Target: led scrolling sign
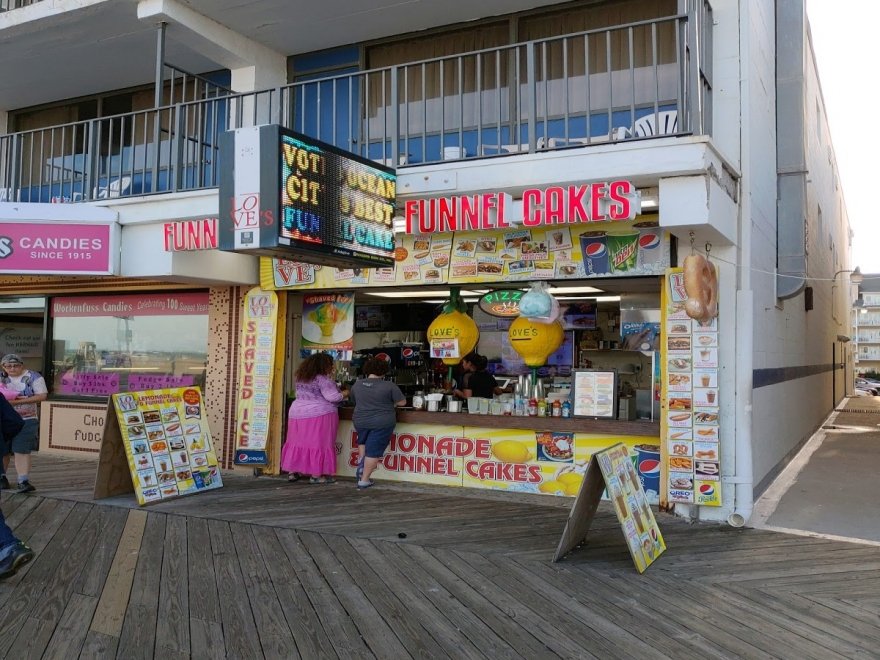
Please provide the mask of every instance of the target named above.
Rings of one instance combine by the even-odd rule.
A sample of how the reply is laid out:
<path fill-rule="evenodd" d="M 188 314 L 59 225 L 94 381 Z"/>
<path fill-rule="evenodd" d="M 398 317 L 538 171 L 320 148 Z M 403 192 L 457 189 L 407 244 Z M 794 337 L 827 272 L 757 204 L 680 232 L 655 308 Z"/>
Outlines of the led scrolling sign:
<path fill-rule="evenodd" d="M 359 267 L 385 267 L 393 265 L 395 244 L 392 225 L 396 195 L 396 176 L 393 170 L 276 125 L 229 131 L 221 142 L 222 163 L 233 163 L 221 173 L 220 198 L 220 249 L 344 268 Z"/>

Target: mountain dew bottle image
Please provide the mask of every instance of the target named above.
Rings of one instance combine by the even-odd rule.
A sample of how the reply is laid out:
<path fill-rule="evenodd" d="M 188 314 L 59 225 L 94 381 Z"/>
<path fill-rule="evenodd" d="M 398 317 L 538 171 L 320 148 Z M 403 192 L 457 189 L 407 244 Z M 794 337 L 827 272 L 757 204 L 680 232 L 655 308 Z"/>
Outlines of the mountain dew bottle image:
<path fill-rule="evenodd" d="M 606 231 L 606 241 L 609 265 L 612 273 L 625 273 L 635 270 L 637 262 L 639 231 L 635 228 Z"/>

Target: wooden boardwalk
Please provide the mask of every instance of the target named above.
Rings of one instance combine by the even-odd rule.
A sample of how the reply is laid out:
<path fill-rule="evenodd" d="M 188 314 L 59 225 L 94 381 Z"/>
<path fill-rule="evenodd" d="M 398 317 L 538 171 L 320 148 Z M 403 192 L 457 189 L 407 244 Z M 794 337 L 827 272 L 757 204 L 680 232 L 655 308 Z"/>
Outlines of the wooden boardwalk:
<path fill-rule="evenodd" d="M 289 484 L 279 479 L 224 476 L 225 488 L 139 510 L 131 496 L 93 502 L 90 497 L 96 463 L 37 455 L 32 479 L 40 490 L 28 496 L 3 493 L 2 505 L 9 524 L 38 552 L 35 560 L 12 578 L 0 582 L 0 658 L 557 658 L 875 658 L 880 656 L 880 548 L 715 525 L 694 525 L 662 515 L 658 518 L 669 549 L 642 577 L 636 573 L 609 507 L 601 506 L 588 542 L 558 565 L 550 562 L 571 502 L 394 484 L 359 493 L 349 481 L 327 486 Z"/>

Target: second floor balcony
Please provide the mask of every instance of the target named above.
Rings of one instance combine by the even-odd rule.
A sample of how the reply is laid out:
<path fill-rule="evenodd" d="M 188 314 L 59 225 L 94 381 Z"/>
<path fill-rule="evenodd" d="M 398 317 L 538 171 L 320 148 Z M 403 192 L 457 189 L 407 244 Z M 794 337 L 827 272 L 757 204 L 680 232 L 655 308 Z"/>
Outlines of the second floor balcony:
<path fill-rule="evenodd" d="M 709 3 L 694 1 L 690 13 L 400 65 L 300 81 L 281 87 L 245 94 L 228 94 L 118 115 L 0 136 L 0 201 L 41 202 L 82 202 L 114 197 L 166 193 L 216 187 L 219 180 L 219 135 L 227 130 L 274 122 L 361 156 L 402 169 L 445 161 L 503 157 L 635 140 L 711 134 L 712 94 L 712 21 Z"/>

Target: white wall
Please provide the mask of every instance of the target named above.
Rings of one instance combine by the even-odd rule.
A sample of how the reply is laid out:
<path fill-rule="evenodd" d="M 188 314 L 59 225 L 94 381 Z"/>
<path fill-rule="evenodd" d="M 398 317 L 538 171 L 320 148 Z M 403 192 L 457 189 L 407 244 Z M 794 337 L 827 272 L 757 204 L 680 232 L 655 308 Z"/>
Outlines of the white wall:
<path fill-rule="evenodd" d="M 805 57 L 807 208 L 807 283 L 814 291 L 814 310 L 805 312 L 804 293 L 782 302 L 775 297 L 777 175 L 776 168 L 776 125 L 774 35 L 775 25 L 774 4 L 755 0 L 748 2 L 750 21 L 743 29 L 748 36 L 747 117 L 749 124 L 747 171 L 752 192 L 747 201 L 752 223 L 752 288 L 754 292 L 754 369 L 809 367 L 831 363 L 833 342 L 838 334 L 848 334 L 845 312 L 839 326 L 831 319 L 831 275 L 848 264 L 848 242 L 842 229 L 847 224 L 842 215 L 842 192 L 833 185 L 829 130 L 823 114 L 817 124 L 816 106 L 823 107 L 812 55 Z M 777 468 L 813 433 L 832 408 L 832 372 L 822 371 L 813 375 L 793 378 L 753 390 L 753 443 L 754 482 L 758 488 L 765 487 Z M 843 311 L 841 300 L 846 297 L 839 285 L 835 292 L 837 306 Z M 834 234 L 835 251 L 829 249 L 829 230 Z M 817 207 L 821 205 L 824 224 L 820 229 Z M 838 398 L 843 388 L 843 378 L 838 378 Z"/>

